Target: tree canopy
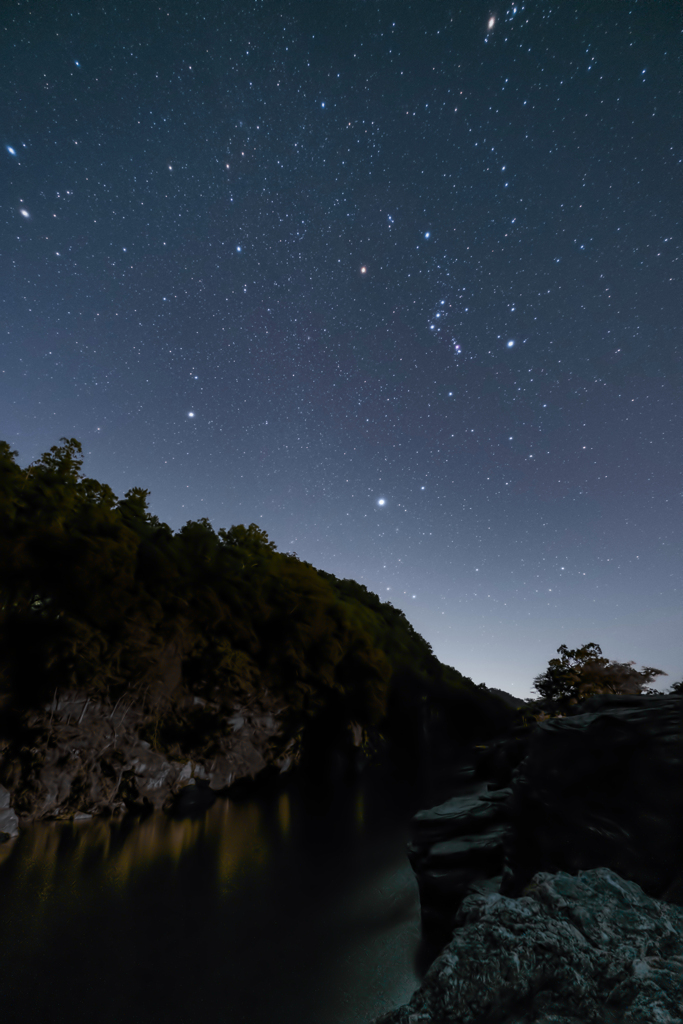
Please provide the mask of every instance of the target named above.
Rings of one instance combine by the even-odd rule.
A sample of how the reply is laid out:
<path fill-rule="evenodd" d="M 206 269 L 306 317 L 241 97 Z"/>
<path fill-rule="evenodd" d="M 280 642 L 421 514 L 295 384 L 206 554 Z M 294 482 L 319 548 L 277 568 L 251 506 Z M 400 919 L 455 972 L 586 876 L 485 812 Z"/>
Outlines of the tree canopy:
<path fill-rule="evenodd" d="M 314 718 L 333 695 L 345 715 L 366 727 L 378 723 L 386 712 L 388 685 L 398 668 L 439 683 L 462 698 L 463 715 L 485 717 L 496 702 L 455 669 L 442 665 L 402 612 L 352 580 L 341 580 L 287 553 L 280 552 L 256 523 L 215 530 L 207 518 L 188 522 L 175 533 L 148 510 L 149 491 L 135 486 L 119 499 L 107 485 L 82 475 L 82 447 L 75 438 L 61 438 L 61 443 L 23 470 L 7 442 L 0 442 L 0 696 L 6 705 L 25 708 L 51 697 L 55 687 L 71 686 L 104 692 L 116 698 L 126 691 L 150 694 L 174 677 L 168 666 L 172 660 L 183 685 L 198 695 L 225 703 L 236 697 L 247 699 L 265 687 L 282 697 L 294 716 Z"/>
<path fill-rule="evenodd" d="M 655 678 L 667 674 L 660 669 L 644 666 L 640 670 L 634 669 L 635 662 L 618 662 L 604 657 L 601 648 L 597 643 L 591 642 L 573 650 L 562 644 L 557 651 L 560 657 L 551 659 L 544 672 L 535 677 L 533 687 L 544 702 L 555 707 L 565 708 L 597 694 L 624 694 L 639 695 L 658 694 L 650 687 Z M 683 683 L 673 685 L 671 693 L 683 692 Z"/>

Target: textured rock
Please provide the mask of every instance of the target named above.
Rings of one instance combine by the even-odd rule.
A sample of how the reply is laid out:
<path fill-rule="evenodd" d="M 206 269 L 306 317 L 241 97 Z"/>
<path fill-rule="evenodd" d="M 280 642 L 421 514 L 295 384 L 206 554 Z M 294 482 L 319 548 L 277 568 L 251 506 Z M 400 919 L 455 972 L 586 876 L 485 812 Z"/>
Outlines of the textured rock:
<path fill-rule="evenodd" d="M 376 1024 L 642 1024 L 672 1024 L 683 1021 L 683 909 L 649 898 L 638 885 L 623 879 L 607 868 L 596 868 L 573 875 L 538 873 L 520 897 L 514 898 L 495 893 L 472 893 L 461 905 L 453 938 L 428 970 L 422 984 L 409 1003 L 377 1019 Z"/>
<path fill-rule="evenodd" d="M 495 876 L 499 885 L 502 875 L 508 816 L 507 805 L 512 790 L 506 789 L 453 798 L 434 808 L 418 812 L 413 819 L 408 855 L 418 882 L 423 930 L 432 938 L 441 937 L 444 942 L 452 930 L 458 908 L 472 888 Z"/>
<path fill-rule="evenodd" d="M 188 742 L 184 751 L 171 754 L 159 752 L 139 736 L 143 727 L 149 728 L 150 715 L 130 698 L 115 703 L 94 700 L 72 690 L 56 694 L 51 704 L 30 715 L 25 725 L 32 746 L 5 744 L 0 772 L 6 789 L 0 788 L 0 833 L 15 834 L 17 811 L 22 826 L 38 819 L 121 812 L 134 806 L 168 807 L 183 788 L 198 779 L 206 782 L 212 791 L 221 791 L 237 780 L 255 776 L 271 760 L 270 741 L 280 730 L 279 715 L 283 708 L 265 700 L 234 708 L 232 716 L 224 721 L 217 715 L 213 733 L 204 735 L 202 748 Z M 205 714 L 206 700 L 188 697 L 189 713 Z M 3 793 L 7 793 L 7 807 L 2 807 Z M 14 810 L 8 807 L 10 792 Z"/>
<path fill-rule="evenodd" d="M 423 927 L 430 939 L 445 941 L 453 928 L 457 909 L 474 886 L 501 874 L 500 893 L 517 897 L 536 872 L 577 871 L 606 865 L 642 887 L 650 896 L 683 905 L 683 697 L 638 697 L 603 695 L 584 702 L 565 717 L 543 721 L 529 730 L 519 729 L 506 741 L 494 741 L 483 748 L 476 769 L 480 777 L 486 770 L 494 776 L 488 787 L 508 786 L 472 796 L 458 797 L 414 816 L 408 854 L 417 877 L 421 902 Z M 448 841 L 460 840 L 451 848 Z"/>
<path fill-rule="evenodd" d="M 10 792 L 2 786 L 0 786 L 0 843 L 15 837 L 19 834 L 19 825 L 18 818 L 10 803 Z"/>
<path fill-rule="evenodd" d="M 504 813 L 501 806 L 511 794 L 511 789 L 494 792 L 455 797 L 434 808 L 419 811 L 412 819 L 413 842 L 419 847 L 446 840 L 473 831 L 477 832 L 504 820 Z"/>
<path fill-rule="evenodd" d="M 607 865 L 621 876 L 637 883 L 655 899 L 672 890 L 683 866 L 683 697 L 597 696 L 575 708 L 570 716 L 541 722 L 531 733 L 527 754 L 512 778 L 512 797 L 508 804 L 510 831 L 505 843 L 505 863 L 501 892 L 515 897 L 538 871 L 571 872 Z"/>

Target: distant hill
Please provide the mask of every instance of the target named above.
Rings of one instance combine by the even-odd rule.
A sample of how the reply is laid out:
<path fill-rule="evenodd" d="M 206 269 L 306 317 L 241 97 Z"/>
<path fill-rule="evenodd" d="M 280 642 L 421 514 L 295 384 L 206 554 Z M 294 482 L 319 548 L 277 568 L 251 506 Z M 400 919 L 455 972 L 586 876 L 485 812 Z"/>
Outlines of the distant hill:
<path fill-rule="evenodd" d="M 496 695 L 507 705 L 513 708 L 522 708 L 532 702 L 532 701 L 516 697 L 506 691 L 493 687 L 487 687 L 488 692 Z"/>
<path fill-rule="evenodd" d="M 189 522 L 175 533 L 147 509 L 148 490 L 133 488 L 120 500 L 107 485 L 81 475 L 81 446 L 76 439 L 65 439 L 24 470 L 5 441 L 0 444 L 0 737 L 15 735 L 18 750 L 45 748 L 39 757 L 49 757 L 50 736 L 59 716 L 43 711 L 58 706 L 60 692 L 85 701 L 77 721 L 82 725 L 98 710 L 101 731 L 130 705 L 124 727 L 135 718 L 138 738 L 164 757 L 214 760 L 249 709 L 258 705 L 265 724 L 275 714 L 278 727 L 266 725 L 260 757 L 268 764 L 297 763 L 306 735 L 318 722 L 327 736 L 346 728 L 364 745 L 392 728 L 396 750 L 418 742 L 425 708 L 440 705 L 439 719 L 460 739 L 503 732 L 511 720 L 508 693 L 483 690 L 455 669 L 442 664 L 401 611 L 352 580 L 340 580 L 289 553 L 281 553 L 256 524 L 215 531 L 207 519 Z M 21 777 L 41 776 L 38 762 Z M 25 733 L 31 720 L 44 738 Z M 106 757 L 114 756 L 118 740 L 114 736 Z"/>

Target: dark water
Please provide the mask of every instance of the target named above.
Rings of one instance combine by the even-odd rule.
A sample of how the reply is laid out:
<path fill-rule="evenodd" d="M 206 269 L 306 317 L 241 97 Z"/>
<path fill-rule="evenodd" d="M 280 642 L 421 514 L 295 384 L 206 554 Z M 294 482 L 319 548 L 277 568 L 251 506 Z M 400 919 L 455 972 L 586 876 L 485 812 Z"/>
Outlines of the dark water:
<path fill-rule="evenodd" d="M 420 981 L 420 931 L 417 887 L 405 853 L 410 814 L 454 793 L 420 792 L 369 770 L 357 782 L 338 784 L 322 799 L 294 782 L 287 792 L 239 801 L 221 799 L 197 819 L 172 820 L 161 812 L 137 822 L 40 823 L 0 850 L 0 1019 L 7 1024 L 159 1024 L 219 1021 L 231 1024 L 348 1024 L 362 1022 L 408 999 Z"/>

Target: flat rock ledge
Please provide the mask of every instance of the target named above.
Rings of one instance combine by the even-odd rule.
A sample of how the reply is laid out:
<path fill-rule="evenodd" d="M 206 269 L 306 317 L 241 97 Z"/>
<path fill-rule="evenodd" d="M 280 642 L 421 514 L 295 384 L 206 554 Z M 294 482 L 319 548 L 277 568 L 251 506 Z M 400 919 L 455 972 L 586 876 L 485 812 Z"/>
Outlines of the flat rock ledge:
<path fill-rule="evenodd" d="M 467 895 L 458 910 L 454 936 L 429 969 L 410 1002 L 376 1019 L 374 1024 L 673 1024 L 683 1021 L 683 908 L 648 897 L 637 884 L 627 881 L 608 868 L 600 867 L 573 874 L 538 872 L 519 898 L 484 892 Z"/>

